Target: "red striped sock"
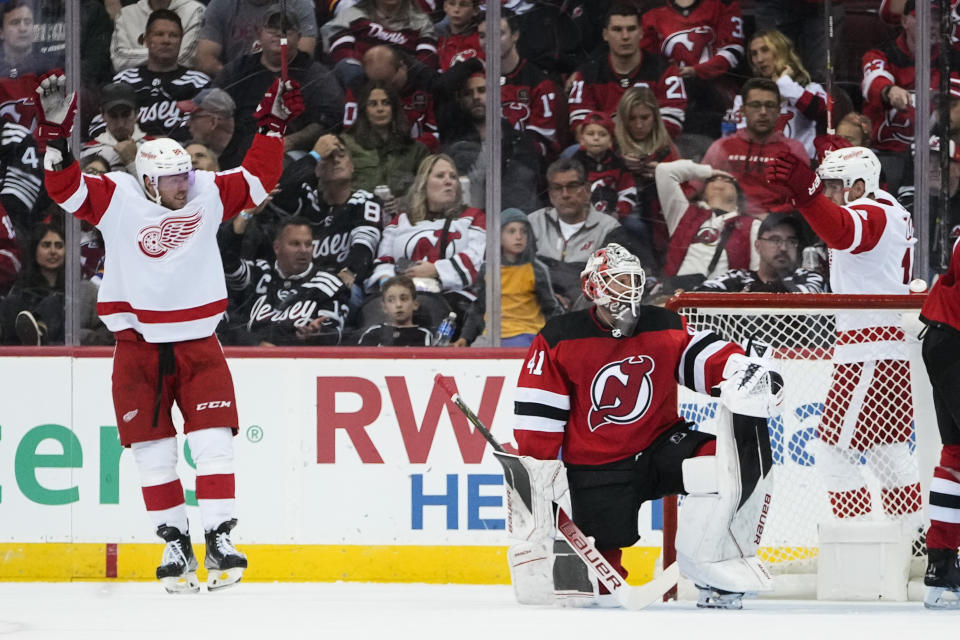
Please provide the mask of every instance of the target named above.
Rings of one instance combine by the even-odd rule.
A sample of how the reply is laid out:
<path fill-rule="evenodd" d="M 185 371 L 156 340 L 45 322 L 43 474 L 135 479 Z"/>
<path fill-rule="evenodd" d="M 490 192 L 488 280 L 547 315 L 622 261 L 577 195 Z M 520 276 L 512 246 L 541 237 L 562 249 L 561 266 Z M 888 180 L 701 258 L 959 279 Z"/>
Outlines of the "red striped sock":
<path fill-rule="evenodd" d="M 835 516 L 839 518 L 845 518 L 858 516 L 871 512 L 872 508 L 871 503 L 871 497 L 869 491 L 865 486 L 854 490 L 842 491 L 828 491 L 832 509 Z"/>

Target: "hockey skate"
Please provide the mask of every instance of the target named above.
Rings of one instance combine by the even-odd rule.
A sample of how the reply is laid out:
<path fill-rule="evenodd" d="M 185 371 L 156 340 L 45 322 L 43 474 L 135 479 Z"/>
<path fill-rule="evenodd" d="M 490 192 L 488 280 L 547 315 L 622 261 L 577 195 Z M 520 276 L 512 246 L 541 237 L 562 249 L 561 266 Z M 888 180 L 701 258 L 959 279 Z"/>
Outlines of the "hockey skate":
<path fill-rule="evenodd" d="M 722 609 L 730 609 L 737 610 L 742 609 L 742 599 L 745 593 L 727 591 L 711 587 L 700 585 L 696 585 L 699 591 L 699 596 L 697 604 L 697 608 Z"/>
<path fill-rule="evenodd" d="M 924 578 L 924 583 L 928 588 L 924 600 L 924 607 L 931 609 L 960 609 L 960 562 L 956 550 L 948 549 L 928 549 L 929 562 Z"/>
<path fill-rule="evenodd" d="M 158 528 L 157 533 L 167 543 L 163 553 L 161 564 L 156 571 L 156 575 L 167 592 L 172 594 L 187 593 L 195 593 L 199 591 L 199 582 L 196 575 L 198 565 L 188 534 L 183 534 L 175 527 L 163 525 Z"/>
<path fill-rule="evenodd" d="M 221 524 L 218 528 L 205 534 L 206 546 L 205 567 L 208 571 L 207 588 L 212 591 L 230 586 L 240 581 L 243 573 L 248 564 L 246 556 L 235 548 L 229 536 L 230 532 L 238 523 L 235 518 Z"/>

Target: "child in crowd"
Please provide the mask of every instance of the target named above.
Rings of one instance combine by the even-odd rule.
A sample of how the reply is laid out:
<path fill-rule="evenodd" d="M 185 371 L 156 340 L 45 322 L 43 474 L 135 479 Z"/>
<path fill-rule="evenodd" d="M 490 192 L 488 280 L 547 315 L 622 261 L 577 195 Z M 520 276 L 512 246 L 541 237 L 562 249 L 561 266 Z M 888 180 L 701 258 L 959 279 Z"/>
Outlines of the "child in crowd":
<path fill-rule="evenodd" d="M 587 172 L 587 180 L 591 187 L 591 201 L 596 210 L 616 216 L 629 229 L 628 216 L 637 212 L 637 193 L 635 183 L 623 160 L 614 149 L 614 125 L 612 119 L 602 112 L 594 111 L 585 117 L 580 133 L 580 149 L 572 156 L 583 165 Z"/>
<path fill-rule="evenodd" d="M 360 337 L 359 344 L 365 346 L 432 346 L 431 331 L 414 323 L 413 318 L 414 314 L 419 307 L 416 288 L 411 278 L 403 275 L 397 275 L 386 280 L 381 288 L 383 310 L 388 319 L 386 323 L 370 326 Z"/>
<path fill-rule="evenodd" d="M 549 317 L 559 314 L 562 310 L 554 294 L 547 267 L 535 257 L 536 251 L 532 233 L 526 214 L 514 207 L 501 211 L 501 347 L 528 347 Z M 484 265 L 477 288 L 478 297 L 468 311 L 460 338 L 454 344 L 458 346 L 465 346 L 471 343 L 485 330 L 485 269 Z"/>
<path fill-rule="evenodd" d="M 446 16 L 437 27 L 438 43 L 438 52 L 440 71 L 444 72 L 458 62 L 474 57 L 483 59 L 484 51 L 480 41 L 477 28 L 478 16 L 478 0 L 443 0 L 443 10 Z"/>

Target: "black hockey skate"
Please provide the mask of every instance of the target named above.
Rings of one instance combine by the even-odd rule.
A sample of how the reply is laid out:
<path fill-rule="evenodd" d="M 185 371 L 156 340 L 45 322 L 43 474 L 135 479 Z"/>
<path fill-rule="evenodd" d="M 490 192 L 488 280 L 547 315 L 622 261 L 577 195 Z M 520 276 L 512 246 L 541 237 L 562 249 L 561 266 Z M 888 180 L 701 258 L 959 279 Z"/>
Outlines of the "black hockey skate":
<path fill-rule="evenodd" d="M 924 607 L 932 609 L 960 609 L 960 558 L 958 558 L 957 551 L 952 549 L 928 549 L 928 564 L 923 583 L 928 587 L 924 600 Z"/>
<path fill-rule="evenodd" d="M 742 600 L 744 593 L 727 591 L 716 588 L 700 585 L 696 585 L 699 591 L 699 596 L 697 604 L 697 608 L 724 609 L 730 609 L 737 610 L 742 609 Z"/>
<path fill-rule="evenodd" d="M 233 585 L 241 580 L 242 575 L 248 564 L 246 556 L 235 548 L 229 536 L 230 532 L 238 523 L 235 518 L 221 524 L 218 528 L 205 534 L 206 546 L 205 567 L 208 571 L 207 588 L 212 591 Z"/>
<path fill-rule="evenodd" d="M 158 528 L 157 533 L 167 543 L 163 553 L 161 564 L 156 571 L 156 575 L 167 592 L 175 594 L 184 593 L 195 593 L 199 591 L 199 582 L 196 575 L 198 564 L 188 534 L 181 533 L 177 528 L 172 526 L 163 525 Z"/>

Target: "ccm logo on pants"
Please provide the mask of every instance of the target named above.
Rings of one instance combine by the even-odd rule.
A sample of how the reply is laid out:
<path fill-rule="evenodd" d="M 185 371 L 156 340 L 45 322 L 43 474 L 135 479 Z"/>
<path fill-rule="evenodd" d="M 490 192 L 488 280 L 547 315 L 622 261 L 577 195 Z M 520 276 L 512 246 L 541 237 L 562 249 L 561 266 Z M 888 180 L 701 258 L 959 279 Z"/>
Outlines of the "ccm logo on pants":
<path fill-rule="evenodd" d="M 211 401 L 197 404 L 196 410 L 199 411 L 207 409 L 224 408 L 229 408 L 231 405 L 231 401 Z"/>

